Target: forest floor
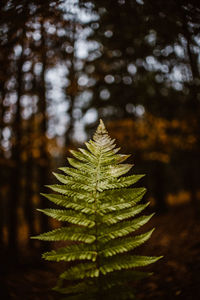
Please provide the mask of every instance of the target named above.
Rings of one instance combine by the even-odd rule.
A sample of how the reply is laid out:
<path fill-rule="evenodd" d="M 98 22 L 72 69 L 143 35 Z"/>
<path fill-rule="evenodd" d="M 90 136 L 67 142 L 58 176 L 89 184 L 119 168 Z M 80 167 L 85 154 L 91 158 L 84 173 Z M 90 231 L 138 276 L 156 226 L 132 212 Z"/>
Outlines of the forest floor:
<path fill-rule="evenodd" d="M 156 227 L 151 239 L 144 245 L 140 249 L 140 253 L 146 255 L 165 255 L 160 261 L 145 269 L 155 273 L 152 276 L 136 284 L 137 300 L 176 300 L 180 299 L 193 300 L 200 299 L 200 219 L 195 218 L 194 213 L 191 207 L 187 205 L 170 209 L 166 214 L 158 216 L 154 216 L 152 220 L 145 226 L 145 231 L 150 228 Z M 0 284 L 3 289 L 0 295 L 2 300 L 50 300 L 59 299 L 60 297 L 50 291 L 50 288 L 55 285 L 57 274 L 61 273 L 58 264 L 53 263 L 37 264 L 33 260 L 32 264 L 26 264 L 13 268 L 11 267 L 7 269 L 4 275 L 4 285 Z"/>

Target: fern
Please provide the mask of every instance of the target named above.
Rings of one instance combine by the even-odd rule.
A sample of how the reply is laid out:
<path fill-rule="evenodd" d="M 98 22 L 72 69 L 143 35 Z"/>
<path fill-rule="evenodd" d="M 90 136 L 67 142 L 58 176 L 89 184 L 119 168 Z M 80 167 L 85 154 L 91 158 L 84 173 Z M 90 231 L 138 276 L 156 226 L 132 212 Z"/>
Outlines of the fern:
<path fill-rule="evenodd" d="M 161 257 L 154 257 L 134 255 L 131 251 L 141 245 L 149 239 L 153 231 L 133 236 L 132 233 L 149 221 L 153 214 L 148 216 L 137 216 L 149 205 L 139 203 L 145 193 L 145 188 L 129 188 L 145 175 L 138 175 L 122 176 L 131 169 L 133 165 L 122 163 L 130 156 L 118 154 L 119 148 L 115 147 L 114 141 L 110 138 L 102 121 L 101 120 L 93 139 L 86 143 L 87 149 L 79 149 L 79 151 L 70 151 L 75 158 L 67 158 L 71 167 L 60 168 L 64 174 L 54 174 L 61 184 L 52 185 L 47 187 L 60 194 L 41 194 L 62 209 L 40 209 L 41 212 L 60 221 L 66 222 L 65 226 L 40 235 L 33 238 L 45 241 L 68 241 L 67 246 L 43 254 L 43 258 L 50 261 L 63 261 L 68 262 L 75 261 L 60 276 L 55 290 L 66 295 L 66 299 L 102 299 L 133 299 L 134 295 L 129 282 L 149 275 L 134 269 L 148 265 L 157 261 Z"/>

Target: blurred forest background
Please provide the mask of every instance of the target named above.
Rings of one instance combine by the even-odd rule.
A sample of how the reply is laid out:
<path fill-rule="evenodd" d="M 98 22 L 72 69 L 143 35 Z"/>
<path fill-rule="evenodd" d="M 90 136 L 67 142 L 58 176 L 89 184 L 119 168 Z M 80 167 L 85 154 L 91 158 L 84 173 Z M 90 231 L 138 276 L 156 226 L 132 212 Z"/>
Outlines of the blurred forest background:
<path fill-rule="evenodd" d="M 198 0 L 103 0 L 99 1 L 67 0 L 7 0 L 1 0 L 0 7 L 0 189 L 0 249 L 2 261 L 16 262 L 21 255 L 39 255 L 44 245 L 29 239 L 30 235 L 35 235 L 58 225 L 53 223 L 46 217 L 37 212 L 35 208 L 43 208 L 49 205 L 48 201 L 40 197 L 39 193 L 46 191 L 45 184 L 52 182 L 51 171 L 66 164 L 66 157 L 70 148 L 80 145 L 91 136 L 98 123 L 99 117 L 103 119 L 111 136 L 117 139 L 117 144 L 121 146 L 121 152 L 132 153 L 135 166 L 135 173 L 144 173 L 148 174 L 142 184 L 148 187 L 147 198 L 158 213 L 167 213 L 173 205 L 179 211 L 184 204 L 191 209 L 191 218 L 198 221 L 200 212 L 200 182 L 199 178 L 200 156 L 200 4 Z M 188 222 L 187 216 L 180 221 Z"/>

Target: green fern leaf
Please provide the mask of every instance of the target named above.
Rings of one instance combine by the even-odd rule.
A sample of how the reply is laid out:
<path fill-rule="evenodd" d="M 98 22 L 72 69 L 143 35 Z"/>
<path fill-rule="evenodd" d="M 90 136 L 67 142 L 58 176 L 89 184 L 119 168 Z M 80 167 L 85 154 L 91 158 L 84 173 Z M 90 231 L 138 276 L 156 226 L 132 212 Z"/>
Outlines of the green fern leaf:
<path fill-rule="evenodd" d="M 78 181 L 80 181 L 86 183 L 87 181 L 87 183 L 91 181 L 93 182 L 94 180 L 93 181 L 93 176 L 90 176 L 92 175 L 85 172 L 82 170 L 78 170 L 74 168 L 66 167 L 62 167 L 58 169 L 62 171 L 65 173 L 66 173 L 66 174 L 71 176 L 75 182 L 77 182 L 76 180 L 78 176 Z"/>
<path fill-rule="evenodd" d="M 44 253 L 43 258 L 50 261 L 66 261 L 66 270 L 60 275 L 57 285 L 54 290 L 63 294 L 70 300 L 75 300 L 120 299 L 135 299 L 131 284 L 132 281 L 143 278 L 150 274 L 134 270 L 138 267 L 143 267 L 153 263 L 162 257 L 134 255 L 134 249 L 146 242 L 150 237 L 153 231 L 135 235 L 135 231 L 149 221 L 153 214 L 138 216 L 150 203 L 140 203 L 146 191 L 146 188 L 135 188 L 131 186 L 139 181 L 144 175 L 135 175 L 125 176 L 134 165 L 124 162 L 130 155 L 117 154 L 121 148 L 116 148 L 115 141 L 110 138 L 103 122 L 101 121 L 92 139 L 85 144 L 87 149 L 70 150 L 73 157 L 67 158 L 71 167 L 58 168 L 64 173 L 53 173 L 60 184 L 56 184 L 48 186 L 56 194 L 41 194 L 56 205 L 63 207 L 60 209 L 38 209 L 43 213 L 62 222 L 66 222 L 65 226 L 39 235 L 32 238 L 44 241 L 56 241 L 67 242 L 66 246 Z"/>
<path fill-rule="evenodd" d="M 96 249 L 94 245 L 80 244 L 76 245 L 73 245 L 61 248 L 57 250 L 52 250 L 51 252 L 47 252 L 43 254 L 43 258 L 47 259 L 45 260 L 56 261 L 65 261 L 84 260 L 89 260 L 96 261 L 97 254 Z"/>
<path fill-rule="evenodd" d="M 37 239 L 45 241 L 75 241 L 79 242 L 92 243 L 95 241 L 96 237 L 92 233 L 90 234 L 88 228 L 87 231 L 84 233 L 82 229 L 83 228 L 68 226 L 70 227 L 63 227 L 53 230 L 49 232 L 38 235 L 39 236 L 32 237 L 33 239 Z"/>
<path fill-rule="evenodd" d="M 128 235 L 128 234 L 132 233 L 148 222 L 150 219 L 154 214 L 152 214 L 148 216 L 142 216 L 134 219 L 130 221 L 124 221 L 113 225 L 108 227 L 109 226 L 105 226 L 105 225 L 101 227 L 101 233 L 98 238 L 100 240 L 98 241 L 104 242 L 124 236 Z"/>
<path fill-rule="evenodd" d="M 100 251 L 99 255 L 106 257 L 113 256 L 117 254 L 127 252 L 139 246 L 145 242 L 149 239 L 151 235 L 154 230 L 152 230 L 144 234 L 138 235 L 139 236 L 125 238 L 121 240 L 122 239 L 115 239 L 114 241 L 112 240 L 104 245 L 104 249 Z"/>
<path fill-rule="evenodd" d="M 100 199 L 102 199 L 101 212 L 105 213 L 132 207 L 133 206 L 141 200 L 144 195 L 146 191 L 146 189 L 140 188 L 136 189 L 132 189 L 126 190 L 123 189 L 119 190 L 114 190 L 109 194 L 104 193 L 103 198 L 103 200 L 101 196 Z M 121 192 L 127 192 L 126 196 L 124 195 L 126 194 Z M 115 200 L 113 204 L 112 200 L 115 199 Z M 134 192 L 132 193 L 129 192 Z"/>
<path fill-rule="evenodd" d="M 97 160 L 95 156 L 93 155 L 88 151 L 84 149 L 79 148 L 79 151 L 71 150 L 70 151 L 75 158 L 79 160 L 87 163 L 90 162 L 92 164 L 96 164 L 97 162 Z"/>
<path fill-rule="evenodd" d="M 102 221 L 102 223 L 107 223 L 105 224 L 111 225 L 126 219 L 133 217 L 138 214 L 146 208 L 149 204 L 150 203 L 146 203 L 146 204 L 137 205 L 132 207 L 128 209 L 124 209 L 121 211 L 116 211 L 112 213 L 106 214 L 108 215 L 103 216 Z"/>
<path fill-rule="evenodd" d="M 47 194 L 41 193 L 41 195 L 42 195 L 52 202 L 60 206 L 67 208 L 71 208 L 74 210 L 82 212 L 88 214 L 94 214 L 94 209 L 92 205 L 90 203 L 90 205 L 84 200 L 79 199 L 79 200 L 71 198 L 66 197 L 62 195 L 52 194 Z"/>
<path fill-rule="evenodd" d="M 135 255 L 127 255 L 127 254 L 124 256 L 115 256 L 108 260 L 106 264 L 105 262 L 104 265 L 100 267 L 100 272 L 105 275 L 106 274 L 111 272 L 116 271 L 133 268 L 137 267 L 141 267 L 146 266 L 155 262 L 161 258 L 162 258 L 162 256 L 158 257 L 143 256 Z"/>
<path fill-rule="evenodd" d="M 67 269 L 68 270 L 64 272 L 60 275 L 60 279 L 67 280 L 78 280 L 86 278 L 95 278 L 99 277 L 100 272 L 99 268 L 96 267 L 96 263 L 94 262 L 83 262 L 85 263 L 80 263 Z"/>
<path fill-rule="evenodd" d="M 88 216 L 85 215 L 80 213 L 79 214 L 72 210 L 67 210 L 49 209 L 38 209 L 38 211 L 42 212 L 48 216 L 49 216 L 59 221 L 66 221 L 70 223 L 85 226 L 91 228 L 95 226 L 95 222 L 89 219 Z"/>

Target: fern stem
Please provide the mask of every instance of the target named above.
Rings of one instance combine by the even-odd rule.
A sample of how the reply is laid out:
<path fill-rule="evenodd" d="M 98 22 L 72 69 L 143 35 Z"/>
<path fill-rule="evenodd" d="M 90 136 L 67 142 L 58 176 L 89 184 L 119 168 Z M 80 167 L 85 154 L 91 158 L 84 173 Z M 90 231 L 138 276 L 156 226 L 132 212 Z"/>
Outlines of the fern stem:
<path fill-rule="evenodd" d="M 100 265 L 98 251 L 99 253 L 98 240 L 98 221 L 97 216 L 98 218 L 97 212 L 98 208 L 97 197 L 98 190 L 97 192 L 99 181 L 99 170 L 101 159 L 101 149 L 100 147 L 100 152 L 98 160 L 98 162 L 96 170 L 96 182 L 94 192 L 94 203 L 95 213 L 94 211 L 95 217 L 95 245 L 97 254 L 96 263 L 96 267 L 99 273 L 100 269 Z M 98 292 L 97 299 L 101 300 L 101 285 L 100 278 L 101 277 L 97 277 L 96 281 L 98 288 Z M 100 272 L 99 275 L 100 276 Z"/>

